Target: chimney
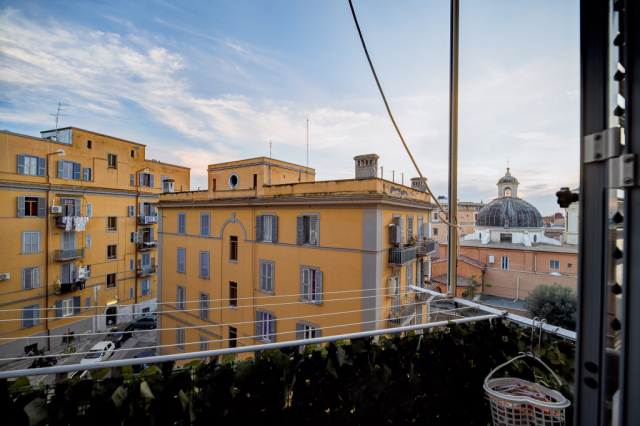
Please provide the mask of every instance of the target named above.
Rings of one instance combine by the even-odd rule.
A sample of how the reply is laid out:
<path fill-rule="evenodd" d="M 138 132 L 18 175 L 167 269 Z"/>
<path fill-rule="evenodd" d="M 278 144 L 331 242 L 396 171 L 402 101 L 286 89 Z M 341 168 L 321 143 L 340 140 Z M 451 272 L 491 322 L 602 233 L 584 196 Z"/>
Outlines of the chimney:
<path fill-rule="evenodd" d="M 355 175 L 356 179 L 378 178 L 378 162 L 379 156 L 375 154 L 368 154 L 354 157 L 355 163 Z"/>
<path fill-rule="evenodd" d="M 164 194 L 165 193 L 173 193 L 174 191 L 174 180 L 172 179 L 166 179 L 162 181 L 162 186 Z"/>
<path fill-rule="evenodd" d="M 427 192 L 426 187 L 424 183 L 420 177 L 413 177 L 415 178 L 411 178 L 411 188 L 415 190 L 423 192 Z"/>

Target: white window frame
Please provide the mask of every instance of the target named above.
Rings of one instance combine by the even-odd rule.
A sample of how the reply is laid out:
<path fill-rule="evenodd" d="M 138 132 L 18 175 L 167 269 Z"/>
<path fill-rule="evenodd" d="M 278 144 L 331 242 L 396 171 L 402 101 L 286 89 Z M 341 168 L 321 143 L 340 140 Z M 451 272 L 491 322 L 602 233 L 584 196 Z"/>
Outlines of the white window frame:
<path fill-rule="evenodd" d="M 504 270 L 509 270 L 509 257 L 507 256 L 501 256 L 501 269 Z"/>
<path fill-rule="evenodd" d="M 263 293 L 271 294 L 275 294 L 274 287 L 275 265 L 275 261 L 265 260 L 259 260 L 259 291 Z"/>
<path fill-rule="evenodd" d="M 86 181 L 93 181 L 92 170 L 93 169 L 89 167 L 85 167 L 84 169 L 83 167 L 83 180 Z M 87 175 L 88 174 L 89 179 L 86 179 Z"/>
<path fill-rule="evenodd" d="M 41 270 L 40 265 L 36 267 L 30 267 L 22 268 L 21 286 L 22 290 L 28 290 L 35 289 L 40 287 L 40 278 Z M 30 276 L 31 287 L 26 289 L 26 279 L 28 273 Z"/>
<path fill-rule="evenodd" d="M 303 337 L 305 340 L 308 339 L 315 338 L 316 330 L 320 327 L 312 325 L 308 323 L 302 323 L 303 325 Z"/>
<path fill-rule="evenodd" d="M 271 313 L 263 311 L 259 311 L 260 316 L 261 316 L 260 320 L 261 324 L 261 335 L 257 337 L 261 341 L 267 343 L 271 343 L 270 324 L 271 320 L 275 320 L 275 316 Z"/>
<path fill-rule="evenodd" d="M 36 156 L 24 154 L 25 161 L 24 168 L 24 175 L 37 176 L 38 176 L 38 159 L 41 158 Z M 29 163 L 30 163 L 35 160 L 35 173 L 31 173 L 29 169 L 28 171 L 27 164 L 27 159 L 29 159 Z"/>
<path fill-rule="evenodd" d="M 65 317 L 72 316 L 73 314 L 74 308 L 73 301 L 73 297 L 69 298 L 67 298 L 62 300 L 61 308 L 62 310 L 62 316 Z"/>
<path fill-rule="evenodd" d="M 22 231 L 22 239 L 21 243 L 22 249 L 22 254 L 35 254 L 40 253 L 40 242 L 41 240 L 40 235 L 40 231 Z M 27 249 L 26 238 L 28 234 L 30 240 L 29 244 L 29 250 L 25 250 Z M 37 242 L 33 244 L 33 239 L 34 235 L 37 236 Z M 34 250 L 34 244 L 36 244 L 36 248 Z"/>
<path fill-rule="evenodd" d="M 301 265 L 300 288 L 300 300 L 311 304 L 318 305 L 322 305 L 322 300 L 324 284 L 324 275 L 322 271 L 317 267 L 307 266 Z M 312 273 L 315 278 L 318 272 L 321 274 L 321 280 L 320 285 L 321 289 L 320 292 L 315 291 L 312 282 Z M 308 289 L 306 294 L 304 290 L 305 270 L 308 274 Z"/>
<path fill-rule="evenodd" d="M 552 270 L 560 270 L 560 261 L 556 260 L 550 260 L 549 263 L 549 269 Z M 553 267 L 556 266 L 557 264 L 557 267 Z"/>

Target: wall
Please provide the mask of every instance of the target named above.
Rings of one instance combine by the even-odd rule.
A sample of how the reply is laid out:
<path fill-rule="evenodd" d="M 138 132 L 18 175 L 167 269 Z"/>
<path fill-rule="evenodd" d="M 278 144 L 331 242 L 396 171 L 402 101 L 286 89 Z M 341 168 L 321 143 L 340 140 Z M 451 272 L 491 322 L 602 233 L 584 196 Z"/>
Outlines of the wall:
<path fill-rule="evenodd" d="M 528 273 L 520 271 L 507 271 L 498 269 L 488 268 L 485 272 L 485 283 L 490 283 L 493 287 L 485 289 L 485 293 L 497 296 L 511 298 L 515 299 L 518 293 L 517 288 L 518 276 L 520 284 L 518 297 L 522 299 L 526 298 L 530 291 L 537 286 L 541 284 L 546 284 L 550 285 L 557 283 L 563 286 L 569 286 L 577 291 L 577 277 L 557 276 L 541 273 Z"/>

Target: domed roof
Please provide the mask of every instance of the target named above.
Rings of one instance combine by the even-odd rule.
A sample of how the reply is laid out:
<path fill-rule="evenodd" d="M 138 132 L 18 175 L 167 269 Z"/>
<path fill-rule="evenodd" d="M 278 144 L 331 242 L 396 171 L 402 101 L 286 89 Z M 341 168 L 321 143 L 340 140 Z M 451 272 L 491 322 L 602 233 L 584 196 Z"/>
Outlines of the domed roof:
<path fill-rule="evenodd" d="M 517 179 L 513 176 L 511 174 L 509 170 L 511 169 L 507 168 L 507 171 L 504 177 L 501 178 L 498 182 L 498 184 L 503 183 L 519 183 Z"/>
<path fill-rule="evenodd" d="M 537 228 L 542 227 L 542 220 L 541 215 L 537 209 L 529 203 L 519 198 L 503 197 L 494 200 L 485 206 L 478 214 L 475 226 L 494 227 L 525 228 Z"/>

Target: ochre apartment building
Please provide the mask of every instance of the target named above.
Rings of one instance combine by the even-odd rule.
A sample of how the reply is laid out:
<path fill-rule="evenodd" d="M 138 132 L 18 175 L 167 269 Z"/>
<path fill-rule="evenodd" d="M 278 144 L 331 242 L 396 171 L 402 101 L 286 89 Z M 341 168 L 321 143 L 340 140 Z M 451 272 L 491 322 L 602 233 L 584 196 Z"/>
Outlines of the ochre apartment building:
<path fill-rule="evenodd" d="M 0 352 L 5 356 L 20 355 L 32 348 L 56 347 L 62 343 L 62 337 L 53 337 L 71 333 L 78 334 L 105 329 L 110 324 L 131 319 L 134 314 L 155 310 L 157 294 L 157 214 L 153 204 L 157 201 L 163 185 L 189 188 L 190 172 L 188 168 L 145 159 L 145 145 L 72 127 L 42 132 L 41 138 L 1 131 L 0 139 L 5 146 L 0 152 L 0 198 L 3 243 L 1 248 L 0 273 Z"/>
<path fill-rule="evenodd" d="M 157 341 L 162 353 L 188 352 L 333 335 L 390 327 L 422 321 L 422 305 L 408 285 L 422 285 L 429 272 L 429 253 L 434 250 L 434 243 L 426 238 L 418 244 L 407 241 L 410 235 L 425 236 L 433 206 L 427 193 L 377 178 L 377 154 L 356 157 L 356 179 L 315 182 L 315 169 L 263 157 L 212 165 L 208 167 L 209 190 L 162 194 L 158 203 L 160 256 L 159 292 L 161 329 Z"/>

